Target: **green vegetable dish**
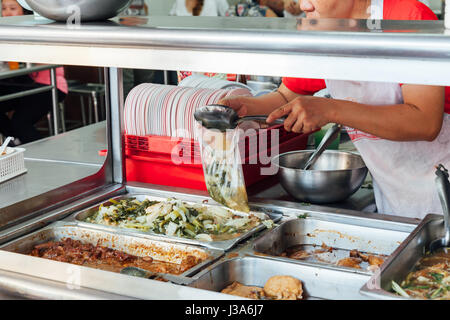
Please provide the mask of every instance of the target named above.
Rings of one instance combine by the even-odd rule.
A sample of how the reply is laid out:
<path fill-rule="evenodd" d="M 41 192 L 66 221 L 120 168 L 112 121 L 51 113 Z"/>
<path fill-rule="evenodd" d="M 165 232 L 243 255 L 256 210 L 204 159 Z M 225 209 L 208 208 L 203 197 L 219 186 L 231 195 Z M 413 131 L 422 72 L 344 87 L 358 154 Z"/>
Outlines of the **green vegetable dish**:
<path fill-rule="evenodd" d="M 450 300 L 450 249 L 444 249 L 432 255 L 428 254 L 419 261 L 413 272 L 410 272 L 404 281 L 400 285 L 393 281 L 392 282 L 392 290 L 403 297 L 412 298 L 423 299 Z"/>
<path fill-rule="evenodd" d="M 168 199 L 164 201 L 138 200 L 134 198 L 116 200 L 112 199 L 102 204 L 96 212 L 84 220 L 86 222 L 124 228 L 136 229 L 141 231 L 204 241 L 222 241 L 232 239 L 252 229 L 262 223 L 270 229 L 273 225 L 273 221 L 267 218 L 262 219 L 253 214 L 235 212 L 221 207 L 196 204 L 188 204 L 176 199 Z"/>

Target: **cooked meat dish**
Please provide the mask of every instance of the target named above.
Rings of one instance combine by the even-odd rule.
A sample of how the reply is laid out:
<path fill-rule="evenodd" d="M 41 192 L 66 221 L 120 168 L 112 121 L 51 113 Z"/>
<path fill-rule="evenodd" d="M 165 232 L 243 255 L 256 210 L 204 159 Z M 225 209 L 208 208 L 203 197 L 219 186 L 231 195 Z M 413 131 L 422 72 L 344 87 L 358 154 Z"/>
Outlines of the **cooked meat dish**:
<path fill-rule="evenodd" d="M 266 283 L 264 287 L 264 291 L 267 296 L 275 300 L 301 300 L 303 292 L 302 286 L 302 282 L 299 280 L 290 276 L 274 276 L 269 279 Z"/>
<path fill-rule="evenodd" d="M 339 260 L 337 263 L 337 266 L 341 266 L 348 267 L 352 268 L 361 269 L 361 268 L 360 264 L 363 260 L 359 258 L 350 257 Z"/>
<path fill-rule="evenodd" d="M 263 289 L 253 286 L 246 286 L 238 282 L 234 282 L 220 292 L 241 297 L 258 300 L 264 298 L 264 293 Z"/>
<path fill-rule="evenodd" d="M 368 261 L 371 266 L 375 266 L 379 267 L 384 263 L 384 259 L 378 256 L 370 255 L 369 254 Z"/>
<path fill-rule="evenodd" d="M 220 292 L 224 293 L 252 299 L 291 300 L 299 300 L 303 299 L 302 295 L 303 293 L 302 282 L 299 280 L 290 276 L 274 276 L 269 278 L 263 288 L 252 286 L 246 286 L 238 282 L 234 282 Z"/>
<path fill-rule="evenodd" d="M 418 262 L 413 271 L 409 273 L 405 280 L 401 284 L 401 286 L 393 282 L 392 286 L 394 291 L 406 297 L 410 297 L 414 298 L 423 299 L 450 300 L 450 249 L 444 249 L 434 254 L 427 254 Z"/>
<path fill-rule="evenodd" d="M 199 258 L 192 256 L 187 256 L 180 265 L 176 264 L 154 260 L 150 256 L 140 257 L 128 254 L 122 251 L 116 250 L 102 246 L 94 245 L 69 238 L 65 238 L 60 241 L 52 241 L 37 245 L 33 249 L 30 255 L 62 262 L 65 262 L 108 271 L 117 272 L 126 267 L 137 267 L 147 270 L 151 272 L 160 273 L 180 274 L 193 267 L 201 262 Z"/>
<path fill-rule="evenodd" d="M 302 260 L 303 259 L 307 258 L 307 257 L 311 256 L 311 253 L 305 250 L 300 250 L 298 251 L 294 251 L 294 253 L 290 254 L 288 257 L 292 259 Z"/>

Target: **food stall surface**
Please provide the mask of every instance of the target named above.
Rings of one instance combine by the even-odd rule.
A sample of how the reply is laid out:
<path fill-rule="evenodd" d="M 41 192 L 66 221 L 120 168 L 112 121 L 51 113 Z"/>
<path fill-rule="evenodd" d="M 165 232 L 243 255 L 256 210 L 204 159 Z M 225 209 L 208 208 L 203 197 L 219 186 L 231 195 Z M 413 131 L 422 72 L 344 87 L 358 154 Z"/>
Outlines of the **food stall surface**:
<path fill-rule="evenodd" d="M 105 161 L 105 156 L 98 155 L 100 151 L 107 149 L 106 126 L 106 121 L 103 121 L 66 132 L 53 137 L 45 138 L 22 146 L 26 149 L 25 156 L 25 160 L 38 160 L 70 163 L 102 166 Z"/>
<path fill-rule="evenodd" d="M 108 86 L 107 108 L 108 154 L 103 167 L 96 146 L 82 146 L 80 150 L 89 150 L 90 156 L 68 159 L 63 155 L 47 155 L 38 148 L 47 148 L 46 143 L 61 143 L 69 156 L 70 152 L 61 140 L 48 140 L 30 148 L 28 173 L 9 182 L 14 183 L 20 178 L 31 178 L 25 188 L 36 191 L 40 182 L 53 183 L 54 193 L 42 187 L 43 195 L 35 193 L 21 195 L 33 197 L 14 204 L 8 203 L 9 190 L 0 196 L 9 206 L 1 205 L 0 214 L 6 218 L 4 229 L 0 229 L 0 242 L 5 249 L 22 243 L 27 236 L 52 223 L 77 224 L 73 219 L 87 208 L 101 204 L 114 197 L 137 193 L 194 202 L 212 201 L 205 192 L 127 182 L 124 172 L 122 68 L 204 71 L 275 76 L 322 78 L 361 81 L 390 81 L 402 83 L 449 85 L 447 74 L 450 69 L 448 54 L 450 47 L 442 22 L 423 22 L 383 21 L 375 31 L 367 21 L 327 20 L 326 26 L 321 23 L 301 25 L 297 19 L 241 19 L 213 18 L 197 19 L 170 17 L 157 17 L 138 19 L 117 18 L 101 23 L 88 23 L 76 28 L 44 19 L 30 17 L 0 18 L 0 60 L 107 67 L 105 75 Z M 371 278 L 367 270 L 356 270 L 345 266 L 304 261 L 277 256 L 278 252 L 257 244 L 267 244 L 288 220 L 301 220 L 299 228 L 292 233 L 295 244 L 316 245 L 323 241 L 326 247 L 388 255 L 415 229 L 417 220 L 363 212 L 325 206 L 309 205 L 292 201 L 279 188 L 266 193 L 262 190 L 249 191 L 252 211 L 283 212 L 280 227 L 255 233 L 227 251 L 218 259 L 195 274 L 186 277 L 184 285 L 164 282 L 79 266 L 0 249 L 0 289 L 23 297 L 84 298 L 98 290 L 98 299 L 111 295 L 145 299 L 231 299 L 235 297 L 217 292 L 232 281 L 241 281 L 245 285 L 261 286 L 278 270 L 282 270 L 304 282 L 307 296 L 324 299 L 345 298 L 364 299 L 358 288 Z M 42 171 L 41 177 L 29 174 L 34 165 L 76 166 L 80 175 L 69 182 L 70 189 L 54 181 L 65 178 L 66 172 Z M 13 226 L 11 217 L 28 206 L 34 209 L 19 217 L 27 221 Z M 143 240 L 168 241 L 163 237 L 136 233 L 132 236 Z M 343 296 L 339 291 L 340 278 L 350 285 Z M 384 250 L 375 250 L 384 240 L 390 244 Z M 107 231 L 93 224 L 88 228 L 94 232 Z M 42 174 L 55 175 L 54 180 L 45 181 Z M 215 287 L 207 287 L 205 280 L 211 277 Z M 115 236 L 131 235 L 121 230 L 115 230 Z M 228 269 L 230 277 L 215 277 Z M 90 170 L 97 173 L 80 180 Z"/>

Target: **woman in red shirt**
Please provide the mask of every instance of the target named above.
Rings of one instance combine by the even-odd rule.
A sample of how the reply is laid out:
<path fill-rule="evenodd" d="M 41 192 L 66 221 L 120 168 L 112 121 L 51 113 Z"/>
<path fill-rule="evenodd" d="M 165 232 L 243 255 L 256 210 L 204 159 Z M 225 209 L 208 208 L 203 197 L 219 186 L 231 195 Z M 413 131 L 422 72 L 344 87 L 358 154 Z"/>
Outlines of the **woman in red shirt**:
<path fill-rule="evenodd" d="M 431 212 L 443 213 L 434 185 L 434 166 L 440 163 L 450 167 L 450 115 L 445 112 L 445 99 L 445 87 L 406 84 L 309 79 L 284 78 L 278 91 L 261 97 L 236 97 L 220 102 L 237 110 L 239 115 L 268 114 L 268 123 L 283 116 L 288 116 L 283 125 L 289 131 L 309 133 L 329 123 L 339 123 L 345 125 L 356 147 L 361 154 L 374 179 L 374 189 L 378 212 L 420 218 Z M 400 20 L 433 20 L 437 19 L 431 10 L 421 2 L 414 0 L 301 0 L 301 8 L 309 18 L 391 19 Z M 326 87 L 334 99 L 314 97 L 310 95 Z"/>

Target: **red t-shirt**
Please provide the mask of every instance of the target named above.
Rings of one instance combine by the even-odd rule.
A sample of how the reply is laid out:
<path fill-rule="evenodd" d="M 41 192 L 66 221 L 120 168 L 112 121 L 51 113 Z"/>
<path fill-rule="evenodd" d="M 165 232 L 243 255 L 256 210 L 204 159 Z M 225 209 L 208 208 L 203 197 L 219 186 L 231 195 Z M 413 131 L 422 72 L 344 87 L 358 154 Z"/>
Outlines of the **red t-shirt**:
<path fill-rule="evenodd" d="M 424 4 L 416 0 L 384 0 L 383 13 L 384 19 L 389 20 L 437 20 L 436 15 Z M 283 83 L 287 88 L 296 93 L 304 95 L 312 95 L 321 90 L 326 88 L 326 82 L 322 79 L 291 78 L 288 77 L 283 78 Z M 450 87 L 445 87 L 445 112 L 450 114 Z"/>

